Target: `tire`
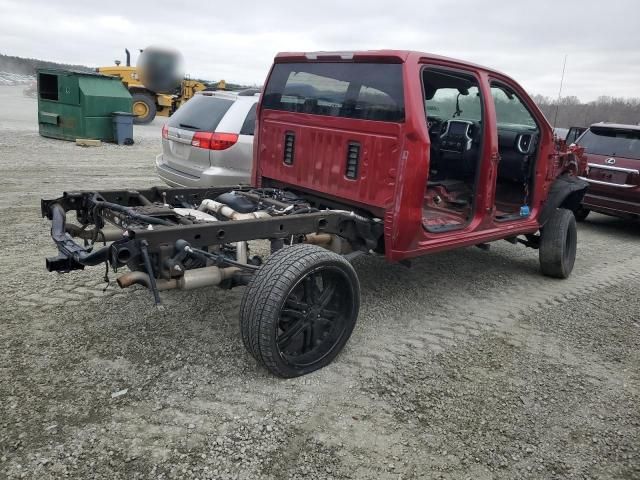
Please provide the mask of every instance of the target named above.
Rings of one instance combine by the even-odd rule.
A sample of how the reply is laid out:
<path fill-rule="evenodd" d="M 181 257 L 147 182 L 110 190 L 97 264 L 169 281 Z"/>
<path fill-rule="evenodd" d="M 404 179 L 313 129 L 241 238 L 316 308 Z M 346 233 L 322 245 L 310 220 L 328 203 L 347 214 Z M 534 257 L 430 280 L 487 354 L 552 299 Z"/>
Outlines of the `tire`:
<path fill-rule="evenodd" d="M 354 269 L 342 256 L 314 245 L 299 244 L 283 248 L 272 254 L 254 275 L 245 291 L 240 308 L 240 330 L 245 347 L 257 361 L 273 374 L 286 378 L 301 376 L 322 368 L 332 362 L 349 340 L 357 319 L 360 300 L 360 285 Z"/>
<path fill-rule="evenodd" d="M 569 277 L 573 269 L 575 261 L 577 245 L 577 238 L 576 221 L 572 211 L 565 209 L 556 209 L 542 229 L 541 234 L 539 253 L 539 257 L 542 273 L 547 276 L 551 277 L 564 279 Z"/>
<path fill-rule="evenodd" d="M 148 124 L 155 118 L 157 110 L 155 100 L 151 95 L 143 93 L 132 93 L 132 112 L 137 115 L 133 120 L 133 124 Z"/>
<path fill-rule="evenodd" d="M 580 206 L 573 212 L 577 222 L 581 222 L 585 220 L 589 214 L 590 210 L 584 207 Z"/>

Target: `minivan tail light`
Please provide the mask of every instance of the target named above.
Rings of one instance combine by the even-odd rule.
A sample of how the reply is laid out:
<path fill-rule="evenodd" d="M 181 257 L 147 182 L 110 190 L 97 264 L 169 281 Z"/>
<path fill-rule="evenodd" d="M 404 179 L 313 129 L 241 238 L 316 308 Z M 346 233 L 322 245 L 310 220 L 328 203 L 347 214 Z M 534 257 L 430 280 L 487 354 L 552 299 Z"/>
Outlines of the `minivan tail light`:
<path fill-rule="evenodd" d="M 214 150 L 225 150 L 237 143 L 238 138 L 238 134 L 214 132 L 216 133 L 208 132 L 195 132 L 192 138 L 191 145 L 200 148 Z"/>
<path fill-rule="evenodd" d="M 210 149 L 215 150 L 224 150 L 229 148 L 235 144 L 238 140 L 238 134 L 226 133 L 213 133 L 211 141 Z"/>
<path fill-rule="evenodd" d="M 162 138 L 167 139 L 168 139 L 168 127 L 166 123 L 162 128 Z"/>
<path fill-rule="evenodd" d="M 211 138 L 213 134 L 209 132 L 194 132 L 191 142 L 191 145 L 195 147 L 206 149 L 210 149 Z"/>

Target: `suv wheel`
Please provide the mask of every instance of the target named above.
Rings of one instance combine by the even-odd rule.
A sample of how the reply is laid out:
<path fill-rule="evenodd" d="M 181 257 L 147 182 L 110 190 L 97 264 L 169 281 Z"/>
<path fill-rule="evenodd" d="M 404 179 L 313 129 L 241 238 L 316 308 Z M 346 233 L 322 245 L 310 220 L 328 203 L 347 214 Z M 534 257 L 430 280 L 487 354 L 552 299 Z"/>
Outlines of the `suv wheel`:
<path fill-rule="evenodd" d="M 548 276 L 558 278 L 568 278 L 573 268 L 575 261 L 577 245 L 577 241 L 576 220 L 572 211 L 565 209 L 556 209 L 550 218 L 541 230 L 541 235 L 539 253 L 539 257 L 542 273 Z"/>
<path fill-rule="evenodd" d="M 240 328 L 245 346 L 258 362 L 275 375 L 288 378 L 303 375 L 328 365 L 340 352 L 350 337 L 356 322 L 359 310 L 360 290 L 358 278 L 351 264 L 339 255 L 314 245 L 299 244 L 284 248 L 271 255 L 253 277 L 244 294 L 240 309 Z"/>

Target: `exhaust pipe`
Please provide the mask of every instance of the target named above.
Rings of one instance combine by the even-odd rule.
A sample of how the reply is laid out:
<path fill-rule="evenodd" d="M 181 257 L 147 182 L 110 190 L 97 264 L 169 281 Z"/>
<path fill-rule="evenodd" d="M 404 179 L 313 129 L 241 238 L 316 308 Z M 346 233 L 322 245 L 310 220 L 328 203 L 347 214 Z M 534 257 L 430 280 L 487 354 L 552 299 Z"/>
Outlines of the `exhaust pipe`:
<path fill-rule="evenodd" d="M 116 281 L 121 288 L 126 288 L 136 284 L 141 285 L 147 288 L 150 288 L 150 279 L 147 273 L 140 271 L 135 271 L 119 276 Z M 156 282 L 157 289 L 160 291 L 173 289 L 177 288 L 177 280 L 175 279 L 168 280 L 164 279 L 157 279 Z"/>
<path fill-rule="evenodd" d="M 73 237 L 89 240 L 95 240 L 99 242 L 105 241 L 108 242 L 117 240 L 123 237 L 123 230 L 108 227 L 100 230 L 96 228 L 90 229 L 83 229 L 77 225 L 73 224 L 65 224 L 65 231 Z"/>
<path fill-rule="evenodd" d="M 131 66 L 130 61 L 130 53 L 128 49 L 125 49 L 126 59 L 126 65 L 127 67 Z"/>
<path fill-rule="evenodd" d="M 340 254 L 344 254 L 348 253 L 352 250 L 349 244 L 343 239 L 337 235 L 325 233 L 311 233 L 305 235 L 303 242 L 306 243 L 320 246 L 336 253 Z"/>
<path fill-rule="evenodd" d="M 186 271 L 182 277 L 170 279 L 156 279 L 157 290 L 161 291 L 174 289 L 189 290 L 207 286 L 212 286 L 219 285 L 222 281 L 232 277 L 239 268 L 235 267 L 220 268 L 216 266 L 210 266 Z M 146 272 L 135 271 L 124 274 L 117 278 L 118 285 L 122 288 L 126 288 L 137 284 L 149 288 L 151 284 L 149 276 Z"/>
<path fill-rule="evenodd" d="M 248 213 L 239 213 L 223 203 L 208 199 L 204 199 L 198 208 L 201 211 L 211 211 L 233 220 L 238 220 L 262 218 L 269 218 L 272 216 L 265 211 L 259 211 Z"/>
<path fill-rule="evenodd" d="M 326 247 L 328 248 L 331 243 L 333 239 L 333 235 L 326 233 L 313 233 L 305 235 L 304 242 L 305 243 Z"/>

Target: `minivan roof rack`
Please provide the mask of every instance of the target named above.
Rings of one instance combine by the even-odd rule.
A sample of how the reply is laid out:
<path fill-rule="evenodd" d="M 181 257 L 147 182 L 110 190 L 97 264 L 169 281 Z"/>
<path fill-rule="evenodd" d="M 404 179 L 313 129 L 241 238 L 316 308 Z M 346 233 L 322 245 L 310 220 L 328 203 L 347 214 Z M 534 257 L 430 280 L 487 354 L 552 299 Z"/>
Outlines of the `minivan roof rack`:
<path fill-rule="evenodd" d="M 250 88 L 239 91 L 237 94 L 239 96 L 253 96 L 257 94 L 260 94 L 262 90 L 261 88 Z"/>

